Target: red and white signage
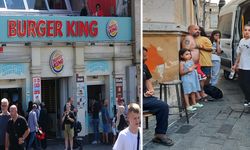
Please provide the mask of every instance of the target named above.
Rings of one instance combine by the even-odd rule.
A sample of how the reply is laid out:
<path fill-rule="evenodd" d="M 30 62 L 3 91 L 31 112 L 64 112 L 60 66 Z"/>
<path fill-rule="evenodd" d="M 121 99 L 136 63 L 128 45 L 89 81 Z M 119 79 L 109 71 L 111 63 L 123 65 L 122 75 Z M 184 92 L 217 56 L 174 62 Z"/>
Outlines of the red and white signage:
<path fill-rule="evenodd" d="M 41 78 L 39 77 L 33 77 L 33 83 L 32 81 L 33 85 L 33 101 L 35 102 L 39 102 L 40 104 L 41 100 Z"/>
<path fill-rule="evenodd" d="M 64 66 L 64 59 L 61 51 L 57 50 L 56 50 L 51 54 L 50 59 L 50 66 L 53 72 L 57 74 L 58 73 L 59 73 L 63 70 Z"/>

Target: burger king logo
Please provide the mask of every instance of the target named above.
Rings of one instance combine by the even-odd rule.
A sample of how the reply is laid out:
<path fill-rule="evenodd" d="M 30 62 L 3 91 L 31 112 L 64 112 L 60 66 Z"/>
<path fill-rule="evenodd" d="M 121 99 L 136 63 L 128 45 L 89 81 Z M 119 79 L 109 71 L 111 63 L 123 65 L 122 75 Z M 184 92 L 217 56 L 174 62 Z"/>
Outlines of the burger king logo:
<path fill-rule="evenodd" d="M 118 24 L 116 20 L 110 20 L 107 25 L 107 33 L 109 37 L 113 38 L 117 35 L 118 31 Z"/>
<path fill-rule="evenodd" d="M 58 73 L 60 73 L 63 69 L 64 65 L 64 61 L 63 56 L 61 51 L 57 50 L 56 50 L 51 54 L 50 59 L 50 66 L 52 71 L 57 74 Z"/>

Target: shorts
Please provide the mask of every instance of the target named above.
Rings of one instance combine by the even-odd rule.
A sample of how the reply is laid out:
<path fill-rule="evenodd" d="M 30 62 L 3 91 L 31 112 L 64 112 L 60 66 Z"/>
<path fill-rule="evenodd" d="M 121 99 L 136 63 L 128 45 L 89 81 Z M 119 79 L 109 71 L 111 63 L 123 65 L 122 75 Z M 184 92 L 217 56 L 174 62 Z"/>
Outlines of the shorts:
<path fill-rule="evenodd" d="M 72 129 L 70 124 L 65 124 L 64 137 L 68 137 L 69 139 L 73 138 L 74 134 L 74 129 L 73 127 Z"/>
<path fill-rule="evenodd" d="M 201 67 L 202 73 L 203 71 L 206 75 L 207 76 L 211 76 L 211 66 L 203 66 Z"/>
<path fill-rule="evenodd" d="M 109 124 L 103 124 L 103 133 L 108 133 L 109 131 Z"/>

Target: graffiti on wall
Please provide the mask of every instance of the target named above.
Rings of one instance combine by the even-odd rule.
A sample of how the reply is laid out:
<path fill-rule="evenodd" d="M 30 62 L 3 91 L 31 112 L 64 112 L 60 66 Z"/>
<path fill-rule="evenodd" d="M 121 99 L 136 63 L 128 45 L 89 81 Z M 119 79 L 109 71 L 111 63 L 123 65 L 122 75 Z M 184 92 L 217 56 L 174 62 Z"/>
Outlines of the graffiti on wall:
<path fill-rule="evenodd" d="M 159 55 L 158 51 L 162 50 L 160 49 L 162 48 L 157 47 L 151 44 L 150 43 L 149 47 L 147 47 L 148 50 L 147 55 L 148 53 L 148 58 L 146 62 L 145 62 L 147 65 L 152 75 L 157 79 L 162 78 L 162 77 L 164 70 L 164 59 Z"/>

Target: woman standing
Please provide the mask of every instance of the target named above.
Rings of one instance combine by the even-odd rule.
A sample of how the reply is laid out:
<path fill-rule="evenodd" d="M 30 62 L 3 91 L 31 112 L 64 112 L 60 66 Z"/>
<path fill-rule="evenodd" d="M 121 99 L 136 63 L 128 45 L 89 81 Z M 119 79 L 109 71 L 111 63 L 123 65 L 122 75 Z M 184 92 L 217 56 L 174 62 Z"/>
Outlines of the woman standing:
<path fill-rule="evenodd" d="M 211 72 L 211 78 L 210 83 L 212 86 L 216 86 L 217 82 L 218 82 L 220 69 L 221 63 L 221 59 L 219 55 L 221 54 L 220 40 L 221 36 L 221 32 L 218 30 L 214 30 L 211 34 L 210 38 L 212 45 L 212 50 L 213 48 L 212 54 L 212 58 L 211 56 L 213 67 L 212 65 Z"/>
<path fill-rule="evenodd" d="M 68 150 L 68 145 L 70 146 L 70 150 L 73 150 L 73 141 L 74 131 L 74 127 L 75 117 L 73 112 L 71 110 L 70 112 L 70 107 L 71 107 L 70 103 L 67 103 L 66 106 L 66 110 L 63 114 L 62 120 L 63 124 L 63 127 L 65 139 L 65 150 Z"/>

